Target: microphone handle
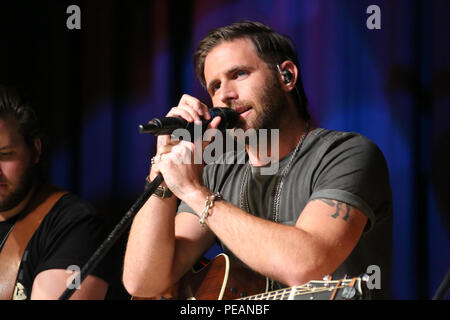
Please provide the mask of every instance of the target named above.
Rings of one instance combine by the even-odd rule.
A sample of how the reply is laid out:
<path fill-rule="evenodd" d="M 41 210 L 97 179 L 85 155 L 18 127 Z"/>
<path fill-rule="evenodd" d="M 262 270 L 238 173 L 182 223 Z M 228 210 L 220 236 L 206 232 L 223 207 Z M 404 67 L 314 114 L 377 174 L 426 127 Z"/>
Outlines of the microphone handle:
<path fill-rule="evenodd" d="M 191 123 L 180 117 L 176 117 L 154 118 L 148 123 L 139 126 L 139 133 L 149 133 L 155 136 L 172 134 L 177 129 L 187 129 L 192 137 L 195 128 L 200 127 L 202 133 L 206 130 L 208 125 L 214 117 L 220 116 L 222 119 L 218 128 L 219 130 L 232 129 L 238 122 L 239 118 L 239 114 L 235 111 L 229 108 L 224 108 L 216 107 L 209 110 L 211 116 L 211 120 L 202 119 L 202 125 L 198 126 L 191 122 Z"/>
<path fill-rule="evenodd" d="M 167 117 L 163 118 L 155 118 L 151 120 L 148 124 L 139 125 L 139 133 L 148 133 L 156 136 L 163 135 L 169 135 L 173 133 L 177 129 L 185 129 L 189 131 L 192 135 L 196 126 L 192 121 L 191 123 L 180 117 Z M 211 120 L 204 120 L 203 118 L 201 128 L 202 132 L 206 130 L 207 126 Z"/>

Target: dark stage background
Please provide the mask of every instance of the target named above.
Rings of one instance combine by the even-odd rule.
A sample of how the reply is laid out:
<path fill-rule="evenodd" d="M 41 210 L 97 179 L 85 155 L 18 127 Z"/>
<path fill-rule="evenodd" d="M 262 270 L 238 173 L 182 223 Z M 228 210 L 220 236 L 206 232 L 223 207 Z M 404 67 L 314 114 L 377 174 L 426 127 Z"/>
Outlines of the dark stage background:
<path fill-rule="evenodd" d="M 258 20 L 291 37 L 297 44 L 305 89 L 310 101 L 310 109 L 315 125 L 332 129 L 360 132 L 374 141 L 382 150 L 388 162 L 394 199 L 394 297 L 398 299 L 431 299 L 450 266 L 449 144 L 450 136 L 450 46 L 449 1 L 380 0 L 366 1 L 344 0 L 303 0 L 220 1 L 214 0 L 181 1 L 22 1 L 3 0 L 0 5 L 0 83 L 19 86 L 32 99 L 48 135 L 46 172 L 52 182 L 77 194 L 94 204 L 100 213 L 108 217 L 110 230 L 141 193 L 155 145 L 155 138 L 138 134 L 138 125 L 158 116 L 163 116 L 185 92 L 210 102 L 195 77 L 191 58 L 196 45 L 209 29 L 243 19 Z M 75 3 L 81 7 L 81 30 L 68 30 L 66 7 Z M 381 8 L 381 30 L 368 30 L 366 8 L 374 3 Z M 125 237 L 112 251 L 120 274 Z M 127 297 L 118 282 L 111 298 Z"/>

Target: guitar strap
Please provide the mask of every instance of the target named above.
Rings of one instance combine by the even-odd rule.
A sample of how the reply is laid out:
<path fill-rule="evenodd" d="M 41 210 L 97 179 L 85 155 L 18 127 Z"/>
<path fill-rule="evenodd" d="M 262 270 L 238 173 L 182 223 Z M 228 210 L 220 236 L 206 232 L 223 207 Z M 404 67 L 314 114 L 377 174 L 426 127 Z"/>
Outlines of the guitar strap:
<path fill-rule="evenodd" d="M 29 241 L 43 219 L 56 203 L 66 192 L 50 185 L 45 185 L 40 188 L 41 190 L 34 195 L 24 211 L 20 215 L 9 235 L 0 253 L 0 300 L 8 300 L 12 299 L 20 265 L 24 251 Z"/>

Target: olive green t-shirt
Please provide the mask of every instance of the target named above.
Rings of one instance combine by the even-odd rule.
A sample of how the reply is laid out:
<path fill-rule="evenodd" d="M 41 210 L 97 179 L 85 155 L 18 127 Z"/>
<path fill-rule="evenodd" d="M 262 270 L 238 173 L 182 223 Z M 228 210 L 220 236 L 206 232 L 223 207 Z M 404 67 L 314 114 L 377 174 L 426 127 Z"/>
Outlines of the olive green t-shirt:
<path fill-rule="evenodd" d="M 390 281 L 392 266 L 392 199 L 387 164 L 381 151 L 372 141 L 357 133 L 335 131 L 319 128 L 314 130 L 305 140 L 301 148 L 295 155 L 283 180 L 283 184 L 279 197 L 276 196 L 283 170 L 291 159 L 292 152 L 281 160 L 276 174 L 265 175 L 262 167 L 254 167 L 249 164 L 245 152 L 230 152 L 223 155 L 216 163 L 207 165 L 203 173 L 204 183 L 210 190 L 220 193 L 224 199 L 256 216 L 287 225 L 294 225 L 302 211 L 308 202 L 315 199 L 329 199 L 346 203 L 361 210 L 368 218 L 364 233 L 354 250 L 332 276 L 336 279 L 347 275 L 353 277 L 365 273 L 368 267 L 373 265 L 378 266 L 381 274 L 381 289 L 375 289 L 370 292 L 372 298 L 390 299 Z M 177 212 L 195 212 L 182 201 Z M 279 198 L 278 214 L 275 214 L 274 201 Z M 224 252 L 233 256 L 229 249 L 222 245 Z M 244 173 L 248 167 L 247 178 L 244 180 Z"/>

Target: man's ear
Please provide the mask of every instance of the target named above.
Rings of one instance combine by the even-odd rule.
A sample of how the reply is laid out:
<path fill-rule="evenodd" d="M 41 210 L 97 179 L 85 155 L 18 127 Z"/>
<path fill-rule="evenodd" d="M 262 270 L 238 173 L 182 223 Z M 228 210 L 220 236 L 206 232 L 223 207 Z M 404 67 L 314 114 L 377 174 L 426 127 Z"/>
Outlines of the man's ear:
<path fill-rule="evenodd" d="M 296 65 L 290 60 L 285 60 L 284 62 L 279 65 L 279 68 L 281 80 L 283 87 L 284 90 L 288 92 L 294 89 L 298 78 L 298 69 Z M 289 81 L 286 81 L 286 77 L 287 73 L 290 76 L 288 77 Z"/>
<path fill-rule="evenodd" d="M 33 163 L 38 164 L 40 160 L 42 149 L 42 142 L 40 138 L 34 138 L 33 145 L 34 149 L 33 156 Z"/>

